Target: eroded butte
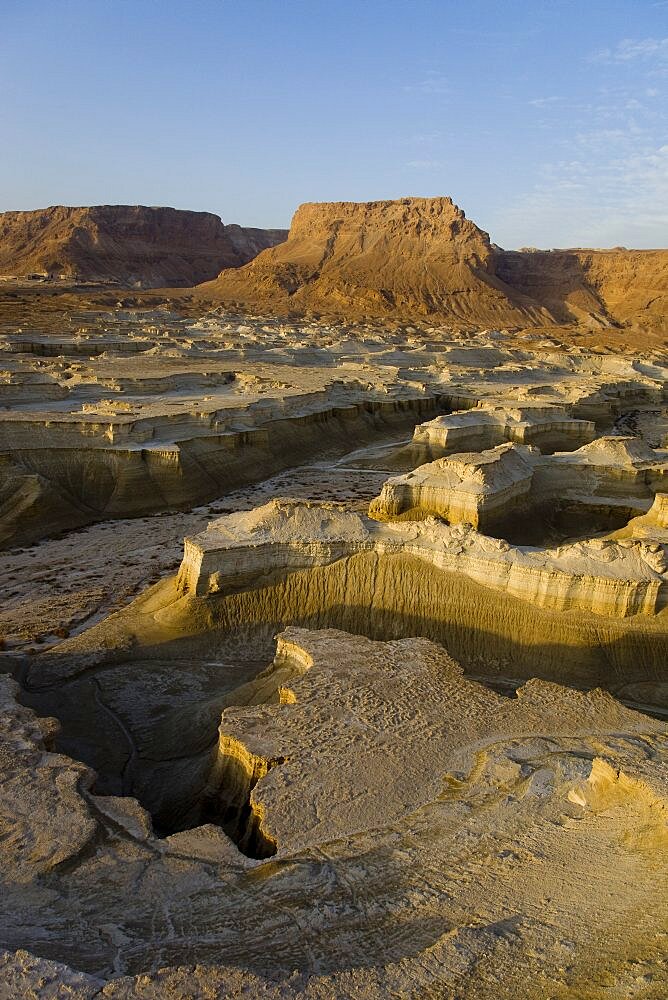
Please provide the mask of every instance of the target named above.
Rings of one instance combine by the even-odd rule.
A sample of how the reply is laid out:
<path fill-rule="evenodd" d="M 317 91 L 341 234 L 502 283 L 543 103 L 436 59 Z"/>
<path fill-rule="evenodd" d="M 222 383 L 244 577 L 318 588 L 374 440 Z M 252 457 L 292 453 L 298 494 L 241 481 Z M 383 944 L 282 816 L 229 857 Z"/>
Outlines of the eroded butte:
<path fill-rule="evenodd" d="M 668 360 L 659 336 L 665 313 L 654 305 L 646 339 L 638 326 L 643 300 L 627 269 L 661 292 L 659 259 L 503 253 L 446 198 L 365 206 L 303 207 L 286 242 L 188 294 L 13 282 L 0 295 L 6 321 L 0 331 L 0 539 L 3 562 L 0 697 L 0 998 L 173 998 L 557 1000 L 660 999 L 668 989 L 668 627 Z M 420 239 L 428 246 L 429 280 L 421 283 L 414 262 Z M 230 312 L 229 296 L 272 313 Z M 56 214 L 53 241 L 60 249 L 67 219 Z M 611 291 L 613 266 L 622 267 L 625 284 Z"/>

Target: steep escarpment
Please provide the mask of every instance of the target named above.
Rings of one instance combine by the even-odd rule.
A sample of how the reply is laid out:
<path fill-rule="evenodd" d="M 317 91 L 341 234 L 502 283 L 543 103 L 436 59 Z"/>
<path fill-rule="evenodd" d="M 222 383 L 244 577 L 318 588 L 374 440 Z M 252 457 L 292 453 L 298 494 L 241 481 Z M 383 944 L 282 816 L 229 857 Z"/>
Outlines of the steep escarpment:
<path fill-rule="evenodd" d="M 20 276 L 32 273 L 80 280 L 107 281 L 151 287 L 192 285 L 213 278 L 221 268 L 237 267 L 246 263 L 262 250 L 286 239 L 284 230 L 247 229 L 237 225 L 226 226 L 216 214 L 161 207 L 103 205 L 88 207 L 53 206 L 42 210 L 0 213 L 0 274 Z"/>
<path fill-rule="evenodd" d="M 533 301 L 509 287 L 494 274 L 494 254 L 488 237 L 448 198 L 407 198 L 401 200 L 354 203 L 303 204 L 295 213 L 287 242 L 264 253 L 238 272 L 223 271 L 216 280 L 200 289 L 202 297 L 238 303 L 257 310 L 321 312 L 327 314 L 378 317 L 392 316 L 411 317 L 438 316 L 455 323 L 542 324 L 553 319 Z"/>
<path fill-rule="evenodd" d="M 497 252 L 494 264 L 496 275 L 519 293 L 530 296 L 547 308 L 559 323 L 574 323 L 605 327 L 613 325 L 640 326 L 660 332 L 668 332 L 668 250 L 645 251 L 621 249 L 605 250 L 569 249 L 549 251 Z"/>
<path fill-rule="evenodd" d="M 413 318 L 430 317 L 456 325 L 538 326 L 577 325 L 596 328 L 622 326 L 643 327 L 659 333 L 668 329 L 668 251 L 575 250 L 508 252 L 492 246 L 488 234 L 479 229 L 449 198 L 407 198 L 394 201 L 304 204 L 295 213 L 287 242 L 264 253 L 239 271 L 226 270 L 200 290 L 202 298 L 236 304 L 258 311 L 311 312 L 355 318 Z"/>

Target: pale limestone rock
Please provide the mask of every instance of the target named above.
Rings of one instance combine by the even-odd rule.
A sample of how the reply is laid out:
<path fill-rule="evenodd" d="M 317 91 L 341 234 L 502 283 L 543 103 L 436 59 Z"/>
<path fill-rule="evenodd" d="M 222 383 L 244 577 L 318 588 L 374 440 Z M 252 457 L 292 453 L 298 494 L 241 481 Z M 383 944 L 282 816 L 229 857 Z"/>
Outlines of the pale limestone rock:
<path fill-rule="evenodd" d="M 485 405 L 439 417 L 417 426 L 414 431 L 413 446 L 426 449 L 434 459 L 453 452 L 492 448 L 505 442 L 555 449 L 576 448 L 592 439 L 594 434 L 594 424 L 590 421 L 572 418 L 565 409 L 557 406 L 524 405 L 520 407 Z"/>
<path fill-rule="evenodd" d="M 656 493 L 651 507 L 645 514 L 631 520 L 627 526 L 616 533 L 614 537 L 619 538 L 635 538 L 653 540 L 662 545 L 668 544 L 668 493 Z"/>
<path fill-rule="evenodd" d="M 45 874 L 74 859 L 92 843 L 96 830 L 96 824 L 81 794 L 81 790 L 91 786 L 94 774 L 82 765 L 46 749 L 45 740 L 51 741 L 58 725 L 53 719 L 40 720 L 15 701 L 19 686 L 6 675 L 0 675 L 0 752 L 2 759 L 2 779 L 0 783 L 0 824 L 4 878 L 15 883 L 29 882 L 40 874 Z"/>
<path fill-rule="evenodd" d="M 0 958 L 0 996 L 55 1000 L 170 1000 L 259 997 L 281 1000 L 394 1000 L 413 995 L 481 1000 L 581 996 L 602 1000 L 613 985 L 618 995 L 657 996 L 630 988 L 639 976 L 655 986 L 666 983 L 663 929 L 668 919 L 666 887 L 668 750 L 664 724 L 629 710 L 601 691 L 581 692 L 538 681 L 527 682 L 511 700 L 468 679 L 443 649 L 421 638 L 380 643 L 332 630 L 314 632 L 293 628 L 280 635 L 275 663 L 282 676 L 292 663 L 292 679 L 282 682 L 280 703 L 226 709 L 221 720 L 219 749 L 223 763 L 232 745 L 266 767 L 249 793 L 251 809 L 276 842 L 276 856 L 258 861 L 213 846 L 225 836 L 207 826 L 160 841 L 150 834 L 140 842 L 121 824 L 98 823 L 95 853 L 82 853 L 52 871 L 45 893 L 38 858 L 32 885 L 3 884 L 0 923 L 3 939 L 15 943 Z M 42 731 L 28 710 L 22 709 L 25 741 L 38 753 Z M 48 820 L 50 805 L 34 808 L 30 821 L 38 828 Z M 20 756 L 12 765 L 30 781 L 32 763 Z M 17 711 L 8 696 L 1 708 L 14 721 Z"/>
<path fill-rule="evenodd" d="M 603 436 L 570 453 L 543 456 L 535 462 L 534 490 L 537 497 L 559 497 L 571 494 L 624 498 L 646 498 L 665 489 L 668 482 L 668 453 L 652 449 L 636 437 Z"/>
<path fill-rule="evenodd" d="M 363 552 L 375 553 L 380 560 L 392 554 L 413 556 L 443 571 L 463 574 L 483 586 L 502 591 L 538 606 L 562 611 L 573 609 L 611 616 L 654 615 L 662 608 L 668 580 L 666 555 L 641 540 L 620 541 L 593 539 L 551 549 L 521 548 L 483 535 L 464 525 L 451 526 L 432 518 L 418 522 L 379 523 L 331 505 L 275 500 L 254 512 L 221 518 L 200 535 L 184 541 L 184 555 L 177 582 L 181 592 L 202 597 L 223 593 L 234 587 L 250 586 L 259 573 L 283 573 L 331 564 Z"/>
<path fill-rule="evenodd" d="M 441 517 L 452 524 L 466 523 L 483 532 L 489 527 L 513 513 L 519 517 L 532 487 L 533 467 L 530 450 L 523 446 L 506 444 L 478 453 L 464 453 L 423 465 L 410 473 L 390 479 L 385 483 L 379 497 L 370 504 L 369 515 L 380 520 L 395 519 L 399 516 L 417 518 L 433 515 Z"/>
<path fill-rule="evenodd" d="M 511 700 L 463 677 L 461 669 L 442 648 L 421 638 L 379 643 L 333 630 L 314 632 L 293 628 L 280 635 L 274 668 L 282 678 L 279 703 L 225 709 L 220 724 L 219 763 L 224 765 L 231 752 L 260 764 L 254 787 L 236 788 L 250 797 L 251 814 L 275 843 L 276 855 L 264 861 L 245 857 L 211 825 L 159 840 L 150 833 L 141 841 L 111 814 L 96 813 L 96 847 L 53 869 L 45 892 L 40 858 L 26 859 L 35 869 L 30 891 L 9 881 L 2 840 L 0 932 L 11 948 L 0 957 L 0 996 L 56 1000 L 140 1000 L 191 997 L 395 1000 L 412 993 L 482 1000 L 578 995 L 584 986 L 599 1000 L 612 982 L 626 990 L 631 962 L 658 983 L 662 974 L 661 928 L 667 919 L 665 806 L 668 801 L 668 748 L 662 723 L 628 710 L 602 691 L 579 692 L 538 681 L 527 682 Z M 41 730 L 30 710 L 17 708 L 8 689 L 0 711 L 0 726 L 12 730 L 20 717 L 25 745 L 40 754 Z M 8 763 L 28 797 L 34 764 L 26 755 Z M 100 798 L 58 787 L 67 807 L 96 808 Z M 54 810 L 49 800 L 33 803 L 31 821 L 38 829 Z M 601 937 L 597 917 L 604 909 L 608 931 Z M 210 795 L 225 767 L 213 767 Z M 229 784 L 216 791 L 230 797 Z"/>
<path fill-rule="evenodd" d="M 528 517 L 543 517 L 562 508 L 589 513 L 610 511 L 628 519 L 635 512 L 649 507 L 655 492 L 666 488 L 668 481 L 668 454 L 652 449 L 636 437 L 606 436 L 572 452 L 541 455 L 537 449 L 507 443 L 481 452 L 455 454 L 421 466 L 411 472 L 389 479 L 378 498 L 370 504 L 370 515 L 380 520 L 417 519 L 430 515 L 440 516 L 452 523 L 468 523 L 482 531 L 496 532 L 503 523 L 520 522 Z"/>
<path fill-rule="evenodd" d="M 657 1000 L 666 993 L 666 748 L 664 723 L 629 711 L 607 696 L 530 681 L 508 700 L 466 678 L 442 648 L 420 638 L 378 643 L 329 630 L 315 635 L 293 628 L 281 636 L 275 663 L 265 671 L 270 637 L 288 621 L 332 624 L 378 636 L 428 634 L 454 650 L 468 671 L 504 682 L 537 674 L 581 686 L 600 683 L 641 705 L 665 705 L 666 501 L 659 492 L 650 510 L 612 538 L 530 549 L 431 520 L 382 526 L 336 504 L 263 501 L 289 487 L 269 483 L 263 492 L 234 494 L 227 508 L 257 507 L 212 524 L 205 509 L 143 521 L 120 521 L 6 556 L 10 598 L 1 623 L 9 636 L 6 665 L 22 678 L 22 700 L 63 720 L 60 750 L 87 759 L 101 777 L 52 748 L 57 727 L 16 702 L 9 682 L 0 705 L 1 933 L 0 997 L 160 1000 L 213 997 L 512 1000 L 630 997 Z M 452 407 L 490 414 L 501 455 L 521 453 L 533 470 L 532 491 L 508 503 L 510 514 L 533 497 L 539 469 L 546 502 L 647 509 L 665 483 L 664 456 L 628 438 L 602 438 L 574 453 L 537 456 L 529 447 L 574 449 L 597 427 L 641 434 L 656 448 L 664 439 L 667 371 L 658 358 L 590 354 L 495 331 L 456 337 L 446 330 L 353 328 L 212 316 L 195 321 L 115 310 L 102 320 L 109 332 L 3 334 L 0 400 L 12 404 L 0 421 L 0 535 L 5 545 L 105 519 L 188 506 L 312 458 L 361 449 L 360 465 L 322 462 L 319 483 L 301 496 L 320 497 L 366 463 L 374 489 L 348 492 L 359 511 L 397 465 L 383 463 L 421 420 Z M 510 485 L 479 457 L 456 467 L 462 519 Z M 130 595 L 177 566 L 182 534 L 188 534 L 178 596 L 168 579 L 123 608 Z M 44 636 L 52 651 L 25 659 L 14 654 L 19 619 L 23 644 Z M 63 623 L 74 632 L 59 647 L 54 630 Z"/>
<path fill-rule="evenodd" d="M 23 950 L 12 952 L 0 950 L 0 1000 L 91 1000 L 99 994 L 104 984 L 104 980 L 78 972 L 61 963 L 39 958 Z"/>

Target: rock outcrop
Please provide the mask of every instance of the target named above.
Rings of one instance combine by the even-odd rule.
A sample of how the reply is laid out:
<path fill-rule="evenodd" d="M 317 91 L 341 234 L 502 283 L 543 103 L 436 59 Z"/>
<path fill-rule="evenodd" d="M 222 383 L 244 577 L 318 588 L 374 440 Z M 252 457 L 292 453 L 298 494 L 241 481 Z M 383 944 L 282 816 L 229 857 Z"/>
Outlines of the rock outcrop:
<path fill-rule="evenodd" d="M 638 978 L 657 986 L 665 982 L 667 748 L 664 724 L 629 710 L 601 691 L 582 692 L 531 679 L 511 700 L 462 675 L 461 666 L 442 648 L 422 638 L 380 642 L 340 632 L 288 629 L 279 638 L 274 669 L 285 675 L 277 698 L 250 705 L 233 701 L 221 716 L 218 752 L 225 761 L 231 748 L 257 771 L 245 804 L 275 845 L 275 857 L 248 858 L 219 827 L 209 823 L 160 838 L 136 798 L 97 795 L 90 785 L 91 773 L 44 743 L 53 728 L 15 701 L 12 684 L 0 684 L 0 810 L 7 863 L 0 868 L 0 996 L 125 1000 L 174 997 L 265 997 L 269 1000 L 393 1000 L 412 995 L 484 1000 L 579 996 L 602 1000 L 613 985 L 619 996 L 638 995 Z M 215 783 L 223 772 L 213 764 L 209 795 L 228 794 Z M 183 766 L 176 732 L 173 750 Z M 162 779 L 170 783 L 176 760 Z"/>
<path fill-rule="evenodd" d="M 668 493 L 656 493 L 652 505 L 647 512 L 632 519 L 623 527 L 614 533 L 613 537 L 618 539 L 633 538 L 652 540 L 668 546 Z"/>
<path fill-rule="evenodd" d="M 403 452 L 400 460 L 415 465 L 461 451 L 489 449 L 506 442 L 537 447 L 543 451 L 576 449 L 593 439 L 595 428 L 593 421 L 573 418 L 563 407 L 547 405 L 535 405 L 509 406 L 490 403 L 462 411 L 440 416 L 415 427 L 412 444 Z"/>
<path fill-rule="evenodd" d="M 536 449 L 514 444 L 502 444 L 492 449 L 471 453 L 459 453 L 420 466 L 411 472 L 388 479 L 379 496 L 370 505 L 370 516 L 380 520 L 414 520 L 432 516 L 442 517 L 452 524 L 467 523 L 481 531 L 494 534 L 519 528 L 528 520 L 544 519 L 553 522 L 558 515 L 568 513 L 573 534 L 586 534 L 587 518 L 594 515 L 615 517 L 625 522 L 649 508 L 656 494 L 668 489 L 668 453 L 652 449 L 636 437 L 604 436 L 572 452 L 543 455 Z M 416 427 L 416 438 L 431 433 L 448 437 L 450 417 L 443 417 Z"/>
<path fill-rule="evenodd" d="M 449 198 L 406 198 L 394 201 L 304 204 L 295 212 L 288 240 L 236 273 L 225 271 L 199 291 L 203 298 L 237 304 L 254 311 L 311 312 L 350 318 L 365 317 L 412 319 L 431 317 L 455 326 L 550 326 L 579 324 L 591 328 L 631 325 L 664 332 L 668 327 L 668 251 L 582 250 L 507 252 L 491 246 L 489 239 Z"/>
<path fill-rule="evenodd" d="M 380 496 L 370 504 L 369 515 L 379 520 L 419 520 L 429 516 L 441 517 L 451 524 L 466 523 L 483 532 L 487 532 L 510 516 L 522 516 L 532 486 L 533 466 L 528 448 L 511 444 L 503 444 L 494 449 L 475 453 L 464 453 L 423 465 L 405 475 L 391 478 L 384 485 Z"/>
<path fill-rule="evenodd" d="M 533 482 L 533 494 L 536 501 L 546 503 L 567 502 L 581 498 L 590 498 L 593 502 L 631 504 L 637 502 L 651 504 L 654 494 L 668 491 L 668 451 L 651 449 L 637 437 L 625 436 L 603 436 L 571 453 L 539 457 L 535 463 Z"/>
<path fill-rule="evenodd" d="M 178 586 L 183 593 L 203 597 L 226 593 L 232 588 L 250 586 L 259 577 L 325 566 L 365 553 L 372 553 L 377 563 L 393 555 L 414 557 L 441 572 L 463 575 L 485 587 L 505 593 L 538 607 L 560 611 L 576 610 L 615 618 L 638 615 L 654 616 L 665 606 L 668 593 L 668 555 L 661 547 L 635 540 L 617 542 L 598 538 L 554 549 L 525 549 L 482 535 L 466 525 L 451 526 L 431 518 L 420 522 L 379 523 L 333 505 L 275 500 L 252 512 L 229 515 L 211 523 L 207 531 L 194 538 L 186 538 Z M 396 591 L 402 590 L 397 572 Z"/>
<path fill-rule="evenodd" d="M 54 206 L 41 210 L 0 213 L 0 275 L 23 276 L 30 274 L 81 281 L 98 281 L 145 287 L 194 285 L 212 278 L 223 268 L 238 267 L 248 262 L 261 251 L 285 240 L 287 231 L 246 228 L 236 225 L 226 225 L 214 214 L 159 207 L 102 205 L 87 207 Z"/>
<path fill-rule="evenodd" d="M 224 270 L 217 279 L 199 290 L 202 297 L 238 303 L 257 311 L 300 312 L 309 311 L 357 317 L 418 317 L 437 316 L 455 324 L 494 323 L 501 325 L 538 324 L 551 319 L 537 304 L 495 277 L 494 256 L 488 237 L 448 198 L 406 198 L 392 202 L 303 204 L 294 215 L 287 243 L 260 255 L 255 262 L 234 273 Z"/>

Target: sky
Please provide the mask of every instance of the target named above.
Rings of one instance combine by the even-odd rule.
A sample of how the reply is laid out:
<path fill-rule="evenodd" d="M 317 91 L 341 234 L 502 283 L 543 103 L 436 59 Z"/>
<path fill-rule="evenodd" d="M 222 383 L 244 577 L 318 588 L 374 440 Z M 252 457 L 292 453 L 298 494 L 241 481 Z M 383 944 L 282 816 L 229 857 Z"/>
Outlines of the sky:
<path fill-rule="evenodd" d="M 601 246 L 668 247 L 668 0 L 161 0 L 0 0 L 0 210 L 33 209 L 53 204 L 149 204 L 210 211 L 242 225 L 286 227 L 300 202 L 448 195 L 502 247 Z"/>

